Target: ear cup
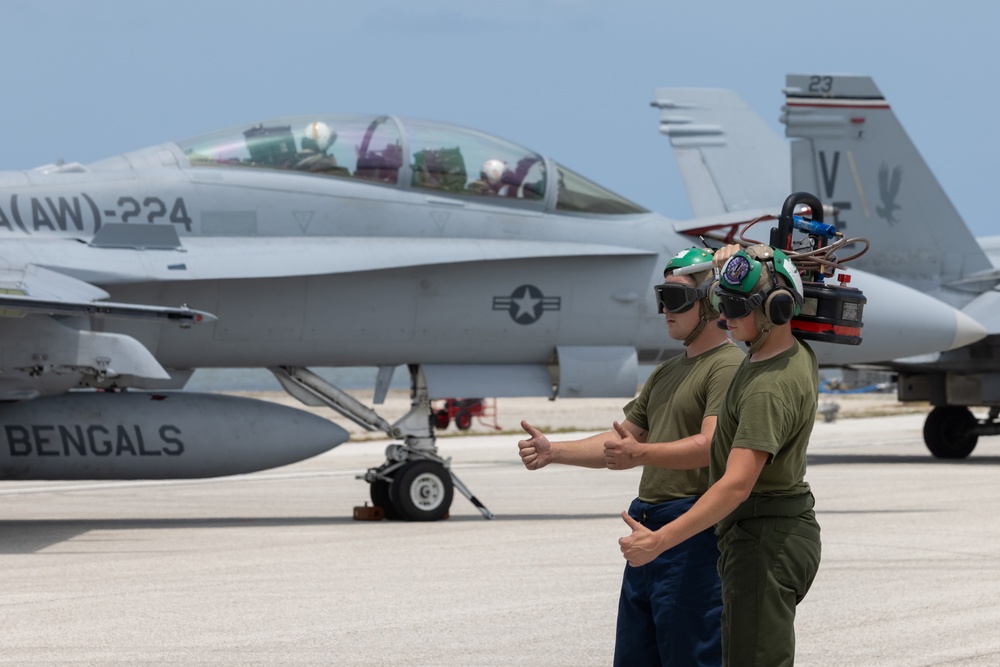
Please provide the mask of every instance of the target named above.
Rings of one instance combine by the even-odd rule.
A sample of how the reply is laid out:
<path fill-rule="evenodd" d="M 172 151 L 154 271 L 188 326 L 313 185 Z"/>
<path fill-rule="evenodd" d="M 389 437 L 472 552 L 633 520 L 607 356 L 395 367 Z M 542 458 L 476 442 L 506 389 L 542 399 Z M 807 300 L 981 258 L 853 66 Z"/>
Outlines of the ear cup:
<path fill-rule="evenodd" d="M 787 323 L 794 317 L 795 305 L 795 301 L 793 295 L 788 290 L 782 289 L 777 289 L 770 294 L 766 299 L 763 305 L 763 311 L 766 317 L 775 325 L 779 325 Z"/>
<path fill-rule="evenodd" d="M 719 284 L 719 280 L 713 280 L 708 286 L 707 290 L 708 298 L 708 304 L 717 317 L 719 313 L 719 297 L 716 292 L 716 288 Z"/>

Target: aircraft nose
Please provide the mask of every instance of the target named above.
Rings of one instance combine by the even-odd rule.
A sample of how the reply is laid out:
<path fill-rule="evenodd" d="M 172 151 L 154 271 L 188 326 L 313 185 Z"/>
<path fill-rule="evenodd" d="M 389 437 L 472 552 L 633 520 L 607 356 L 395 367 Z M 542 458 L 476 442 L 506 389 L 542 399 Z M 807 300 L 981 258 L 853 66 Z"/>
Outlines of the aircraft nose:
<path fill-rule="evenodd" d="M 842 365 L 846 363 L 873 363 L 934 354 L 972 343 L 986 336 L 988 332 L 979 322 L 946 303 L 902 284 L 860 271 L 852 271 L 855 281 L 867 298 L 863 316 L 862 343 L 856 347 L 816 345 L 814 349 L 821 364 Z"/>
<path fill-rule="evenodd" d="M 987 336 L 988 332 L 986 328 L 976 320 L 962 312 L 955 310 L 955 317 L 956 322 L 955 329 L 955 336 L 953 344 L 948 349 L 953 349 L 967 345 L 978 341 Z"/>

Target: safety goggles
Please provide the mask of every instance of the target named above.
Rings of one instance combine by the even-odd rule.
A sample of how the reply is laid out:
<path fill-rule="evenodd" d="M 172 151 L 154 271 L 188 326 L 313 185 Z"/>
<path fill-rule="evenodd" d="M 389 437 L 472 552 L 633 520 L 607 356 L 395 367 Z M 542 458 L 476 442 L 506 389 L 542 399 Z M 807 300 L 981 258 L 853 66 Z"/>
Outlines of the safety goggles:
<path fill-rule="evenodd" d="M 699 286 L 697 289 L 681 283 L 661 283 L 654 286 L 654 291 L 658 307 L 658 311 L 661 315 L 665 312 L 674 313 L 683 313 L 688 311 L 701 299 L 707 295 L 707 290 Z"/>
<path fill-rule="evenodd" d="M 715 291 L 715 295 L 718 301 L 718 311 L 727 319 L 736 319 L 744 317 L 750 314 L 762 304 L 763 300 L 761 293 L 748 296 L 735 294 L 718 287 Z"/>

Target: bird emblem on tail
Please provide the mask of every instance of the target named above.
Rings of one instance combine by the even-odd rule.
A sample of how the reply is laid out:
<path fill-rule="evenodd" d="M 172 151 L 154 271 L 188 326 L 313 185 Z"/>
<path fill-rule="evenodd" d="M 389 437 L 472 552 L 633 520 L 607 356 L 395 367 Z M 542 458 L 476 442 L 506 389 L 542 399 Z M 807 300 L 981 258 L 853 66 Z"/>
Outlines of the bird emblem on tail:
<path fill-rule="evenodd" d="M 898 195 L 901 183 L 902 170 L 900 166 L 893 168 L 890 175 L 889 167 L 884 162 L 879 169 L 879 192 L 882 205 L 876 207 L 877 215 L 893 225 L 899 222 L 894 216 L 894 211 L 902 209 L 895 201 Z"/>

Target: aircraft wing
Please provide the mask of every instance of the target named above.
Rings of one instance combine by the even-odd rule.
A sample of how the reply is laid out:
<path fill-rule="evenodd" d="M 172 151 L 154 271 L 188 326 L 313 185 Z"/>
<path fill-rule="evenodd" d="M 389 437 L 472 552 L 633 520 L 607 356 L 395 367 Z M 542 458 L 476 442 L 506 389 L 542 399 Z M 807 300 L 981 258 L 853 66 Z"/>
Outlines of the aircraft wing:
<path fill-rule="evenodd" d="M 729 212 L 768 206 L 779 206 L 791 190 L 791 177 L 788 145 L 734 91 L 702 88 L 658 88 L 653 106 L 661 109 L 660 132 L 669 138 L 695 217 L 713 216 Z"/>
<path fill-rule="evenodd" d="M 25 296 L 8 294 L 0 296 L 0 307 L 6 316 L 18 316 L 22 314 L 40 314 L 70 316 L 81 316 L 103 318 L 138 319 L 173 321 L 188 325 L 202 321 L 210 321 L 216 319 L 214 315 L 184 307 L 172 308 L 105 302 L 75 302 L 37 299 Z"/>
<path fill-rule="evenodd" d="M 28 265 L 21 271 L 12 270 L 0 271 L 0 317 L 20 317 L 33 314 L 174 321 L 185 325 L 216 319 L 211 314 L 183 307 L 175 308 L 147 305 L 125 304 L 102 301 L 110 295 L 100 288 L 88 283 L 36 265 Z"/>
<path fill-rule="evenodd" d="M 0 400 L 8 401 L 34 398 L 44 391 L 51 393 L 69 388 L 75 383 L 68 379 L 73 371 L 82 371 L 92 377 L 118 377 L 124 375 L 160 381 L 169 380 L 171 376 L 142 343 L 128 335 L 85 329 L 73 328 L 52 317 L 32 317 L 38 315 L 101 318 L 120 318 L 175 322 L 183 326 L 216 319 L 210 314 L 181 307 L 176 308 L 137 304 L 123 304 L 104 301 L 109 295 L 106 291 L 92 284 L 34 264 L 26 264 L 21 269 L 0 269 L 0 321 L 3 325 L 0 341 L 6 361 L 15 367 L 30 370 L 29 377 L 39 377 L 47 370 L 53 370 L 41 380 L 29 382 L 13 377 L 0 378 Z"/>

